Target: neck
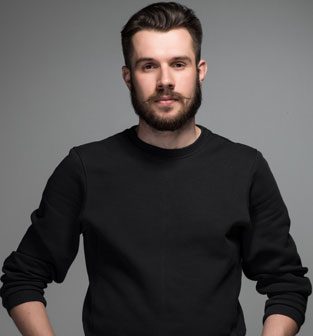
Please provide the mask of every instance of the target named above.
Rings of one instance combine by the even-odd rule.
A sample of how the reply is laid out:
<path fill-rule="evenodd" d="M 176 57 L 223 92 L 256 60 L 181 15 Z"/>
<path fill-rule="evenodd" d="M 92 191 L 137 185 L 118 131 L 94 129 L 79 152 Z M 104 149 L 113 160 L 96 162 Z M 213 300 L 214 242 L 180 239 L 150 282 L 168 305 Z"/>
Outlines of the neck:
<path fill-rule="evenodd" d="M 189 123 L 187 123 L 181 128 L 174 131 L 160 131 L 151 127 L 146 123 L 142 120 L 140 120 L 138 125 L 136 128 L 137 136 L 143 141 L 149 144 L 159 147 L 169 149 L 182 148 L 187 146 L 193 143 L 199 137 L 201 133 L 201 129 L 196 125 L 194 119 Z"/>

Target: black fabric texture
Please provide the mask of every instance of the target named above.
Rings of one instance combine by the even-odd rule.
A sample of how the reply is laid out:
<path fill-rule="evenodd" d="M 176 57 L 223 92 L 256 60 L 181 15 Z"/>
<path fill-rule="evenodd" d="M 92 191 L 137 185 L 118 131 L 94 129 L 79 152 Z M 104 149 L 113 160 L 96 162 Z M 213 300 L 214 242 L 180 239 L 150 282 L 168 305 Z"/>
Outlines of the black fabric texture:
<path fill-rule="evenodd" d="M 308 296 L 312 290 L 310 281 L 305 275 L 309 269 L 303 267 L 293 239 L 290 234 L 290 220 L 288 212 L 268 163 L 260 151 L 247 145 L 235 142 L 213 132 L 204 126 L 197 124 L 201 131 L 200 136 L 190 145 L 182 148 L 166 149 L 146 143 L 137 136 L 135 125 L 107 138 L 73 147 L 52 173 L 44 189 L 39 206 L 31 213 L 31 222 L 18 247 L 5 259 L 2 269 L 0 296 L 4 307 L 8 310 L 23 302 L 40 301 L 47 305 L 43 290 L 52 282 L 62 283 L 78 251 L 82 234 L 89 284 L 83 307 L 83 324 L 85 335 L 156 336 L 244 336 L 246 332 L 243 311 L 238 299 L 241 287 L 242 274 L 256 282 L 256 291 L 267 296 L 263 321 L 271 314 L 280 314 L 292 317 L 300 328 L 304 322 Z"/>

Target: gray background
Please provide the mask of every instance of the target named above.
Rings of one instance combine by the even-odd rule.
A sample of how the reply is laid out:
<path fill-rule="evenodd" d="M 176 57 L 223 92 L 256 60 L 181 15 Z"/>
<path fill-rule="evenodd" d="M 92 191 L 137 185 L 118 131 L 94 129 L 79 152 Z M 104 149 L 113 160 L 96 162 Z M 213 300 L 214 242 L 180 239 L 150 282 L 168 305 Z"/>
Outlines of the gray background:
<path fill-rule="evenodd" d="M 89 1 L 1 0 L 0 5 L 0 148 L 1 153 L 0 196 L 0 218 L 1 222 L 0 253 L 0 264 L 17 246 L 30 223 L 30 213 L 38 207 L 43 189 L 51 173 L 72 146 L 105 138 L 139 122 L 130 104 L 128 91 L 121 78 L 122 55 L 120 43 L 120 30 L 130 15 L 150 2 L 142 1 Z M 313 164 L 312 152 L 313 104 L 313 1 L 307 0 L 230 0 L 182 2 L 192 7 L 202 22 L 204 31 L 203 58 L 207 59 L 209 68 L 203 91 L 203 103 L 195 121 L 232 140 L 258 148 L 268 160 L 290 214 L 292 235 L 296 242 L 303 265 L 309 267 L 308 277 L 312 278 L 313 260 L 312 236 Z M 46 290 L 47 310 L 57 335 L 83 335 L 81 317 L 82 304 L 87 288 L 87 277 L 81 239 L 80 250 L 62 285 L 52 283 Z M 247 335 L 260 335 L 265 297 L 255 292 L 255 283 L 243 278 L 241 298 L 247 326 Z M 1 335 L 18 335 L 13 322 L 1 306 L 0 325 Z M 310 336 L 313 328 L 313 302 L 309 300 L 306 320 L 299 335 Z"/>

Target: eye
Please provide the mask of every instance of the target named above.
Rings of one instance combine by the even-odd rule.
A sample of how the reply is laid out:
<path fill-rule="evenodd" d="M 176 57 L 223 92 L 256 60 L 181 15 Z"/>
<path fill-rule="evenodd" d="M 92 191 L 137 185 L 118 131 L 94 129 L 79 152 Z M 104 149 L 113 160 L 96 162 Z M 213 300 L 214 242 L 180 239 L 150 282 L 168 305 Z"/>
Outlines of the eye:
<path fill-rule="evenodd" d="M 173 66 L 176 68 L 180 68 L 178 69 L 183 68 L 185 67 L 185 63 L 181 62 L 175 62 L 174 64 L 173 62 Z"/>
<path fill-rule="evenodd" d="M 152 63 L 146 63 L 148 64 L 144 64 L 142 68 L 143 68 L 144 71 L 148 71 L 151 70 L 156 67 L 156 65 Z"/>

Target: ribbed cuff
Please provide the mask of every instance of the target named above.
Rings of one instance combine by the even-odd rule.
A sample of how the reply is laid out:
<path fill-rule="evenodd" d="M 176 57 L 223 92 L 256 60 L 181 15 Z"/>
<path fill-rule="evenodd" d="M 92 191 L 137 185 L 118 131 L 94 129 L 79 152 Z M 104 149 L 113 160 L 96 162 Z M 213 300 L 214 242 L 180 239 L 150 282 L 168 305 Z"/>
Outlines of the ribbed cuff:
<path fill-rule="evenodd" d="M 38 301 L 42 302 L 46 307 L 47 303 L 45 299 L 41 294 L 40 292 L 32 290 L 22 290 L 11 294 L 3 301 L 3 305 L 6 310 L 7 310 L 9 315 L 10 315 L 10 311 L 13 307 L 26 302 L 33 301 Z"/>
<path fill-rule="evenodd" d="M 282 305 L 278 304 L 274 304 L 267 307 L 263 318 L 263 325 L 264 323 L 266 318 L 270 315 L 274 314 L 278 314 L 285 315 L 293 319 L 297 323 L 298 327 L 297 333 L 300 329 L 305 320 L 305 317 L 296 309 L 290 306 Z"/>

